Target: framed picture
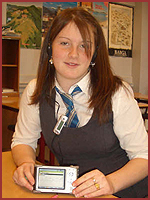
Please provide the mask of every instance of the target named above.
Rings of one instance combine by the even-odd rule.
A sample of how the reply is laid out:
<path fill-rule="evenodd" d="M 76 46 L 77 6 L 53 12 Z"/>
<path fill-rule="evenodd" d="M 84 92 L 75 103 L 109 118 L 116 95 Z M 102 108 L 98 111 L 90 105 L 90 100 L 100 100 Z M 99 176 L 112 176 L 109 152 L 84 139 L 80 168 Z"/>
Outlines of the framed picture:
<path fill-rule="evenodd" d="M 20 46 L 21 48 L 30 49 L 40 49 L 41 47 L 41 22 L 42 8 L 38 2 L 35 2 L 37 3 L 33 5 L 32 2 L 9 2 L 7 3 L 6 18 L 6 28 L 11 30 L 15 32 L 17 36 L 17 34 L 21 36 L 21 42 Z"/>
<path fill-rule="evenodd" d="M 64 9 L 69 8 L 77 7 L 78 6 L 78 2 L 43 2 L 43 14 L 42 29 L 42 35 L 44 36 L 47 31 L 49 28 L 54 17 L 60 12 Z"/>
<path fill-rule="evenodd" d="M 134 12 L 133 8 L 128 6 L 115 3 L 109 3 L 109 15 L 108 24 L 109 22 L 108 29 L 108 47 L 109 55 L 114 56 L 128 57 L 132 57 L 132 53 L 133 37 L 133 12 Z"/>

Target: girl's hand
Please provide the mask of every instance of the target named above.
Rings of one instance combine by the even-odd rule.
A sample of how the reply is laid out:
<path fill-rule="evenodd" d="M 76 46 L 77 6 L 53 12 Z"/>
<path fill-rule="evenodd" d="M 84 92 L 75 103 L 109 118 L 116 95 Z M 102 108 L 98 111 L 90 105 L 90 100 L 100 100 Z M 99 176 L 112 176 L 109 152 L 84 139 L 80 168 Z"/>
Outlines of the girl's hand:
<path fill-rule="evenodd" d="M 104 174 L 97 169 L 95 170 L 93 170 L 85 174 L 79 178 L 75 181 L 74 181 L 72 185 L 75 187 L 77 187 L 73 190 L 73 194 L 77 197 L 84 197 L 82 196 L 89 198 L 95 197 L 103 195 L 108 195 L 113 194 L 113 189 L 112 185 Z"/>
<path fill-rule="evenodd" d="M 22 186 L 23 186 L 32 191 L 33 190 L 33 186 L 35 182 L 34 177 L 33 179 L 34 169 L 34 165 L 31 161 L 30 163 L 24 163 L 19 166 L 15 171 L 13 177 L 14 182 L 19 185 Z"/>

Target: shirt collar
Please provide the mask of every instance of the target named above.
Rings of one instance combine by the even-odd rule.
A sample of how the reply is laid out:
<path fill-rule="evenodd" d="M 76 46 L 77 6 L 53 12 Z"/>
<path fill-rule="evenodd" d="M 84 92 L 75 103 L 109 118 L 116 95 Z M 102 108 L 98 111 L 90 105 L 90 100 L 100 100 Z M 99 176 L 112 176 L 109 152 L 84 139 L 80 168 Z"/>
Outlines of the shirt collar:
<path fill-rule="evenodd" d="M 89 90 L 90 76 L 90 72 L 88 72 L 79 82 L 71 86 L 68 93 L 71 94 L 71 93 L 77 85 L 81 88 L 82 92 L 86 94 L 87 95 L 89 95 Z M 63 90 L 56 79 L 55 80 L 55 85 L 61 92 L 65 92 Z"/>

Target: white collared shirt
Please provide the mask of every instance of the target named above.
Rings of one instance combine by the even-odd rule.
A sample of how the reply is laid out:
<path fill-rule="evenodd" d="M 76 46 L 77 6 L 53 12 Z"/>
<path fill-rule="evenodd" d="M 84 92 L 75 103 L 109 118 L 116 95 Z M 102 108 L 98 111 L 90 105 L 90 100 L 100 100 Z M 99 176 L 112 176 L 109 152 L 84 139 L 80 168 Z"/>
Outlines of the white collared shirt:
<path fill-rule="evenodd" d="M 148 159 L 148 135 L 145 129 L 144 123 L 142 117 L 141 112 L 136 101 L 133 96 L 122 87 L 116 92 L 112 98 L 113 122 L 114 131 L 120 142 L 121 147 L 127 152 L 129 159 L 138 158 L 143 158 Z M 19 112 L 11 146 L 11 148 L 18 144 L 26 144 L 31 146 L 35 150 L 37 147 L 37 141 L 40 137 L 41 127 L 40 123 L 39 110 L 39 105 L 29 105 L 30 101 L 30 97 L 34 91 L 36 83 L 36 79 L 32 79 L 24 91 L 21 99 Z M 82 92 L 78 94 L 73 97 L 74 105 L 80 122 L 80 126 L 84 126 L 88 122 L 92 115 L 93 109 L 88 108 L 89 93 L 88 89 L 89 83 L 88 84 L 89 78 L 89 72 L 85 77 L 76 84 L 69 89 L 69 95 L 73 90 L 76 85 L 77 85 L 81 88 Z M 56 92 L 56 100 L 59 104 L 60 108 L 58 110 L 58 105 L 56 104 L 55 114 L 58 119 L 61 115 L 66 113 L 66 107 L 62 100 L 60 95 Z M 127 85 L 131 93 L 133 94 L 133 91 L 127 83 L 123 83 Z M 56 85 L 62 92 L 62 90 L 56 81 Z"/>
<path fill-rule="evenodd" d="M 68 94 L 71 94 L 75 87 L 78 85 L 82 91 L 82 92 L 74 96 L 73 97 L 73 101 L 74 107 L 77 113 L 78 118 L 80 123 L 79 127 L 82 126 L 84 126 L 88 122 L 92 115 L 93 111 L 93 109 L 89 109 L 88 106 L 88 101 L 90 97 L 89 94 L 88 86 L 89 84 L 89 74 L 87 74 L 83 79 L 76 84 L 71 87 L 68 92 Z M 58 120 L 61 115 L 65 115 L 66 111 L 66 107 L 61 97 L 57 92 L 56 94 L 56 101 L 59 102 L 60 107 L 59 110 L 58 109 L 58 104 L 55 105 L 56 110 L 55 111 L 57 114 L 57 109 L 58 111 L 58 118 L 57 116 Z M 60 91 L 64 93 L 63 89 L 60 86 L 56 80 L 56 86 Z"/>

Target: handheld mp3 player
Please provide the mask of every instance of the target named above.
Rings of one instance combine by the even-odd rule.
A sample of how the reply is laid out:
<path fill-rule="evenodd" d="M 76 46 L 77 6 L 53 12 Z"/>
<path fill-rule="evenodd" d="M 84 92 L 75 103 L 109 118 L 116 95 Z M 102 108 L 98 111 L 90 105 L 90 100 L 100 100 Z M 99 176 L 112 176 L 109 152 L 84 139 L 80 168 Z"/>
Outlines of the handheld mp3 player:
<path fill-rule="evenodd" d="M 35 178 L 35 182 L 33 190 L 34 193 L 48 192 L 51 193 L 72 193 L 72 191 L 74 188 L 72 185 L 73 181 L 75 181 L 76 180 L 78 176 L 79 168 L 78 166 L 45 166 L 35 165 L 35 169 L 34 174 Z"/>
<path fill-rule="evenodd" d="M 68 117 L 64 115 L 61 115 L 53 130 L 55 134 L 59 135 L 61 132 L 61 131 L 64 126 L 66 121 L 67 121 Z"/>

